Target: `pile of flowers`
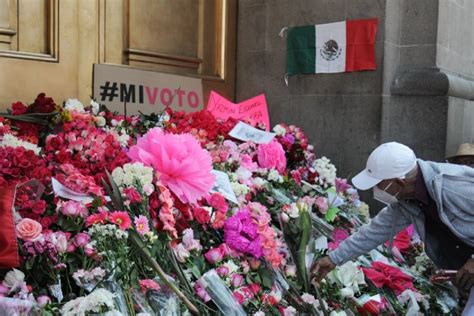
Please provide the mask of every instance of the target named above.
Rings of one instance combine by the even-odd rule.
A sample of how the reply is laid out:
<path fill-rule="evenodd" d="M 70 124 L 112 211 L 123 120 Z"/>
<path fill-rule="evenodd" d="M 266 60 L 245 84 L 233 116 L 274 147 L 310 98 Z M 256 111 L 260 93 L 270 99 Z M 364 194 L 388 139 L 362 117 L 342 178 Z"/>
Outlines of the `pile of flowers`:
<path fill-rule="evenodd" d="M 344 179 L 338 178 L 335 167 L 326 157 L 318 158 L 303 131 L 297 127 L 280 124 L 272 128 L 276 136 L 266 144 L 237 140 L 229 135 L 237 120 L 218 121 L 208 112 L 185 113 L 168 110 L 160 114 L 125 117 L 109 111 L 93 101 L 88 107 L 76 100 L 69 100 L 61 106 L 41 93 L 32 105 L 14 103 L 10 112 L 0 123 L 0 186 L 10 188 L 18 250 L 20 265 L 6 274 L 0 284 L 0 313 L 24 315 L 40 311 L 47 314 L 84 315 L 99 313 L 110 315 L 142 315 L 190 313 L 208 315 L 220 313 L 236 315 L 321 315 L 450 313 L 455 311 L 456 303 L 449 286 L 440 287 L 427 280 L 433 268 L 423 251 L 423 246 L 411 227 L 397 236 L 392 251 L 387 250 L 388 244 L 336 268 L 320 285 L 312 284 L 308 271 L 313 261 L 323 256 L 370 219 L 367 205 L 360 201 L 356 190 Z M 216 179 L 222 175 L 226 178 L 227 189 Z M 9 231 L 0 231 L 0 238 L 8 237 Z M 1 212 L 12 211 L 7 205 Z"/>

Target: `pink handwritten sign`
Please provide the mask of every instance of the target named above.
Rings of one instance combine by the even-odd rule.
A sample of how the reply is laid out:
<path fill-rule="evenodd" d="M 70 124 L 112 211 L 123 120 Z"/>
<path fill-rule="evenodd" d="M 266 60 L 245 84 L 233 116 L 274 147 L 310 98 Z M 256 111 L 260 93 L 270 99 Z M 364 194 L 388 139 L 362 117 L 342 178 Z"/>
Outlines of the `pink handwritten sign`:
<path fill-rule="evenodd" d="M 233 103 L 217 93 L 213 91 L 211 91 L 207 107 L 207 110 L 211 112 L 217 119 L 226 119 L 231 117 L 237 119 L 249 119 L 256 122 L 261 122 L 265 124 L 267 132 L 269 131 L 270 125 L 266 100 L 264 94 L 259 95 L 237 104 Z"/>

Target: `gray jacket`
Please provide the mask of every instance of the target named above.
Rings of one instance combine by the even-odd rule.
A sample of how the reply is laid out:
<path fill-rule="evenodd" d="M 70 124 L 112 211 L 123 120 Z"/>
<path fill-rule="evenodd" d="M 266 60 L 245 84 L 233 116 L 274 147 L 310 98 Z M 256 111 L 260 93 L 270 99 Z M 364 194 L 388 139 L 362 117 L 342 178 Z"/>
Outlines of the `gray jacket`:
<path fill-rule="evenodd" d="M 436 203 L 440 219 L 457 237 L 469 246 L 474 247 L 474 168 L 458 165 L 418 160 L 418 165 L 423 175 L 428 192 Z M 331 260 L 338 265 L 342 264 L 370 251 L 393 237 L 412 223 L 415 229 L 425 243 L 425 250 L 427 254 L 438 267 L 443 258 L 436 252 L 437 247 L 436 240 L 425 239 L 425 219 L 423 211 L 414 203 L 406 201 L 399 201 L 388 206 L 382 210 L 372 219 L 370 223 L 361 227 L 358 231 L 341 243 L 337 249 L 329 253 Z"/>

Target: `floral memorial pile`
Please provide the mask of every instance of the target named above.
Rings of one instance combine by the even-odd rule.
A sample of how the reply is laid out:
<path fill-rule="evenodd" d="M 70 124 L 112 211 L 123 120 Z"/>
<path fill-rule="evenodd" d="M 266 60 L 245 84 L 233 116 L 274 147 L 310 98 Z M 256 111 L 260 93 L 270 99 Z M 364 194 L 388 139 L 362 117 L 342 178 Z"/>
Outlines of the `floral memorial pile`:
<path fill-rule="evenodd" d="M 318 158 L 303 131 L 295 126 L 277 125 L 263 142 L 249 134 L 246 141 L 230 135 L 239 122 L 233 119 L 219 121 L 205 110 L 193 113 L 165 111 L 160 114 L 127 116 L 115 114 L 93 101 L 86 107 L 73 98 L 61 105 L 41 93 L 32 105 L 16 102 L 0 121 L 0 216 L 3 222 L 0 231 L 0 262 L 5 270 L 0 276 L 0 314 L 5 315 L 218 315 L 429 315 L 456 312 L 457 299 L 450 284 L 433 284 L 428 280 L 434 268 L 425 254 L 420 239 L 410 227 L 398 234 L 390 251 L 387 244 L 367 254 L 336 268 L 319 284 L 313 283 L 309 271 L 311 264 L 339 244 L 370 219 L 368 208 L 348 181 L 337 177 L 335 166 L 325 157 Z M 248 121 L 246 127 L 265 130 L 264 126 Z"/>

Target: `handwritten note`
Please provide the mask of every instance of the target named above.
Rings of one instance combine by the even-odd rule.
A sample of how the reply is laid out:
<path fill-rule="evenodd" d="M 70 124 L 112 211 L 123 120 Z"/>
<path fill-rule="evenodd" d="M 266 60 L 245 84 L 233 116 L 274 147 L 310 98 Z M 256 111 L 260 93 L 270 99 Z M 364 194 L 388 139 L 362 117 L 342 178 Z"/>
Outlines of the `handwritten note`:
<path fill-rule="evenodd" d="M 259 95 L 237 104 L 230 101 L 213 91 L 211 91 L 207 107 L 207 110 L 211 112 L 216 118 L 226 120 L 224 119 L 233 118 L 242 120 L 245 119 L 249 119 L 256 122 L 261 122 L 265 124 L 267 132 L 268 130 L 269 132 L 270 124 L 266 100 L 264 94 Z"/>
<path fill-rule="evenodd" d="M 244 141 L 252 141 L 258 144 L 266 144 L 270 142 L 274 138 L 276 134 L 274 133 L 266 132 L 255 128 L 249 125 L 242 122 L 239 122 L 229 133 L 229 135 L 237 139 Z"/>

